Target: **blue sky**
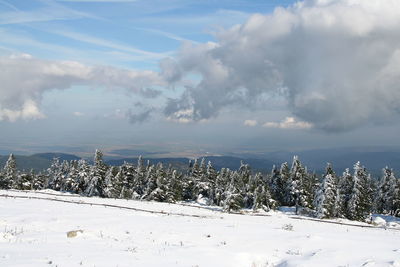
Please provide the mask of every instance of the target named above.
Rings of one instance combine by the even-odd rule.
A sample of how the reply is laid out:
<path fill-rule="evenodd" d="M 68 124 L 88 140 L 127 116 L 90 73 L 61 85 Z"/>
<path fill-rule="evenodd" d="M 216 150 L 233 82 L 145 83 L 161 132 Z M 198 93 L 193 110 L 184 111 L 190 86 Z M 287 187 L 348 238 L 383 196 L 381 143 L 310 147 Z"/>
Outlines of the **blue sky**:
<path fill-rule="evenodd" d="M 27 153 L 49 150 L 66 150 L 70 147 L 77 147 L 76 151 L 130 147 L 151 150 L 167 150 L 184 155 L 208 152 L 289 150 L 339 146 L 399 145 L 396 135 L 398 129 L 399 91 L 396 84 L 398 75 L 397 64 L 398 35 L 390 33 L 399 27 L 400 6 L 395 2 L 387 0 L 370 5 L 359 1 L 342 0 L 336 1 L 324 0 L 292 1 L 278 0 L 260 1 L 106 0 L 0 0 L 0 66 L 4 71 L 0 78 L 3 87 L 0 99 L 0 126 L 3 137 L 0 143 L 0 150 Z M 388 18 L 382 22 L 375 19 L 384 16 Z"/>

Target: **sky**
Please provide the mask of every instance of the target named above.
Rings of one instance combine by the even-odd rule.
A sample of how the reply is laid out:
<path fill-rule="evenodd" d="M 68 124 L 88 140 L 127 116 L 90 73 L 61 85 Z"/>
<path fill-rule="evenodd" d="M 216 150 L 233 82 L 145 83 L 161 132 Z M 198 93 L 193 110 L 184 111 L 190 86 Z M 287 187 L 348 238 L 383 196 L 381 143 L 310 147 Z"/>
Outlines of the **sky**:
<path fill-rule="evenodd" d="M 400 76 L 400 2 L 396 0 L 268 0 L 197 1 L 189 0 L 0 0 L 0 152 L 30 153 L 52 151 L 79 153 L 92 152 L 96 147 L 107 151 L 125 148 L 184 156 L 204 153 L 257 152 L 355 146 L 399 146 Z"/>

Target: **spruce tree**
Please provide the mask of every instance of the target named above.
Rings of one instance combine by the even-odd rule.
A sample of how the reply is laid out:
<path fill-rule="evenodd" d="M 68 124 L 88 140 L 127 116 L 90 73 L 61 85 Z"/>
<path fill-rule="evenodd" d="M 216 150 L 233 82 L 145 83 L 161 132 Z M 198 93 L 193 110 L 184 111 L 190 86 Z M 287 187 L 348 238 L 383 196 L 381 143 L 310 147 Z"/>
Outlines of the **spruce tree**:
<path fill-rule="evenodd" d="M 214 203 L 215 204 L 219 206 L 221 206 L 225 199 L 230 180 L 229 181 L 230 174 L 230 170 L 225 168 L 222 168 L 220 172 L 217 175 L 215 184 Z"/>
<path fill-rule="evenodd" d="M 351 173 L 350 172 L 349 168 L 346 168 L 340 180 L 339 179 L 340 204 L 341 210 L 340 215 L 341 213 L 342 217 L 348 218 L 350 217 L 349 212 L 349 202 L 353 191 L 354 183 L 353 177 Z"/>
<path fill-rule="evenodd" d="M 182 192 L 182 174 L 178 173 L 178 171 L 177 170 L 173 170 L 171 176 L 169 180 L 169 185 L 168 185 L 173 197 L 174 201 L 180 201 L 183 199 Z"/>
<path fill-rule="evenodd" d="M 290 176 L 288 182 L 288 189 L 287 189 L 289 197 L 289 205 L 295 205 L 296 209 L 296 214 L 300 207 L 307 207 L 308 205 L 305 192 L 303 183 L 306 175 L 306 171 L 297 156 L 294 156 L 292 166 L 290 172 Z"/>
<path fill-rule="evenodd" d="M 235 211 L 237 211 L 243 208 L 244 203 L 243 202 L 243 197 L 240 191 L 238 185 L 241 183 L 237 182 L 240 180 L 240 174 L 237 172 L 233 172 L 231 177 L 231 181 L 227 192 L 226 197 L 223 203 L 223 209 L 228 212 Z"/>
<path fill-rule="evenodd" d="M 328 163 L 325 173 L 317 191 L 315 201 L 316 216 L 319 218 L 331 218 L 335 217 L 338 209 L 337 204 L 337 192 L 336 177 L 335 173 L 332 168 L 331 164 Z"/>
<path fill-rule="evenodd" d="M 13 154 L 10 154 L 8 159 L 4 167 L 3 174 L 4 176 L 2 184 L 4 189 L 15 188 L 19 187 L 18 186 L 18 174 L 16 160 Z"/>
<path fill-rule="evenodd" d="M 91 169 L 90 177 L 90 181 L 87 188 L 86 189 L 86 195 L 89 196 L 95 196 L 104 197 L 105 195 L 104 191 L 105 189 L 105 177 L 107 170 L 108 167 L 106 165 L 103 161 L 103 154 L 100 150 L 96 150 L 94 158 L 94 164 Z"/>
<path fill-rule="evenodd" d="M 363 221 L 368 218 L 371 211 L 372 205 L 372 200 L 370 177 L 363 166 L 362 167 L 359 161 L 354 166 L 353 183 L 352 192 L 348 203 L 348 207 L 347 215 L 349 219 Z"/>
<path fill-rule="evenodd" d="M 380 182 L 379 185 L 377 196 L 375 200 L 376 205 L 376 209 L 378 213 L 388 214 L 393 215 L 394 211 L 394 198 L 397 184 L 396 181 L 393 170 L 387 167 L 382 170 L 383 174 Z"/>
<path fill-rule="evenodd" d="M 90 181 L 90 178 L 91 168 L 87 161 L 83 159 L 79 159 L 78 162 L 77 167 L 78 171 L 76 188 L 75 192 L 79 194 L 84 194 L 86 191 Z"/>
<path fill-rule="evenodd" d="M 18 181 L 16 185 L 15 186 L 16 189 L 25 190 L 32 190 L 33 188 L 33 182 L 35 174 L 34 173 L 32 169 L 31 172 L 27 173 L 25 173 L 23 172 L 19 174 L 19 178 L 16 180 Z"/>
<path fill-rule="evenodd" d="M 62 164 L 59 159 L 60 158 L 54 158 L 49 169 L 48 167 L 48 172 L 49 178 L 47 187 L 50 189 L 57 190 L 58 192 L 61 188 L 61 186 L 63 178 L 63 168 Z"/>
<path fill-rule="evenodd" d="M 287 169 L 287 173 L 289 173 L 289 169 L 287 165 L 287 163 L 283 163 L 280 169 L 279 169 L 274 165 L 271 172 L 271 177 L 270 188 L 272 196 L 277 202 L 280 206 L 282 206 L 286 205 L 286 200 L 285 202 L 286 197 L 285 195 L 287 187 L 287 180 L 289 175 L 284 175 L 285 169 L 284 171 L 285 167 Z"/>
<path fill-rule="evenodd" d="M 34 190 L 38 190 L 45 189 L 46 185 L 46 184 L 48 177 L 47 175 L 41 172 L 38 173 L 33 176 L 32 189 Z"/>

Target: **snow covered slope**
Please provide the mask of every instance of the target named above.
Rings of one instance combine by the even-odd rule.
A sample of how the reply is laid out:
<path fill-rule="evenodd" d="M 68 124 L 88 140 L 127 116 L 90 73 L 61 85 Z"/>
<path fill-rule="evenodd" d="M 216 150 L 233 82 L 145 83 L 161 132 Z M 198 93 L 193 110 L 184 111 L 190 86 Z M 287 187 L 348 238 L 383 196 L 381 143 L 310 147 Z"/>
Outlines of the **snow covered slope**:
<path fill-rule="evenodd" d="M 341 225 L 316 221 L 304 220 L 287 212 L 272 212 L 258 216 L 231 214 L 222 213 L 217 207 L 210 207 L 110 199 L 88 198 L 51 191 L 27 192 L 0 190 L 0 266 L 120 266 L 284 266 L 400 266 L 400 222 L 385 223 L 389 218 L 376 219 L 381 224 L 394 229 L 358 227 L 368 225 L 360 223 L 354 223 L 360 226 Z"/>

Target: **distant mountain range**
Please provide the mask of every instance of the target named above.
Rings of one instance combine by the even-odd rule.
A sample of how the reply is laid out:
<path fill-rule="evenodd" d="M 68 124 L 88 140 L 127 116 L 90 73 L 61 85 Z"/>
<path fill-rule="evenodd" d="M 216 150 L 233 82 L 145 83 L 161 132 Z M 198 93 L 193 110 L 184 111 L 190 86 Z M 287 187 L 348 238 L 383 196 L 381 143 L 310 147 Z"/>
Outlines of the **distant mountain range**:
<path fill-rule="evenodd" d="M 380 150 L 353 148 L 339 148 L 335 149 L 321 149 L 296 152 L 290 152 L 284 151 L 261 154 L 236 154 L 232 156 L 211 156 L 205 157 L 206 162 L 211 161 L 214 167 L 218 170 L 224 167 L 231 169 L 239 169 L 241 161 L 250 165 L 253 171 L 270 172 L 274 164 L 278 166 L 284 161 L 291 163 L 294 155 L 298 155 L 302 163 L 308 167 L 309 171 L 314 171 L 318 173 L 323 173 L 327 162 L 331 163 L 338 174 L 341 174 L 345 168 L 351 168 L 355 162 L 359 161 L 375 176 L 380 176 L 382 167 L 388 166 L 400 172 L 400 150 L 393 149 L 385 151 Z M 60 153 L 41 153 L 28 156 L 24 156 L 16 155 L 17 164 L 19 169 L 24 170 L 33 169 L 37 171 L 47 169 L 50 165 L 53 158 L 57 157 L 61 160 L 77 160 L 81 158 L 72 154 Z M 160 162 L 165 166 L 171 165 L 175 168 L 184 171 L 188 168 L 189 158 L 152 158 L 146 155 L 145 161 L 149 160 L 153 164 Z M 138 158 L 135 154 L 129 157 L 112 158 L 105 157 L 105 162 L 110 165 L 115 166 L 123 164 L 124 161 L 131 163 L 136 164 Z M 0 166 L 3 166 L 8 158 L 8 155 L 0 156 Z"/>
<path fill-rule="evenodd" d="M 15 155 L 18 169 L 23 170 L 28 170 L 32 169 L 38 171 L 44 170 L 50 167 L 53 158 L 57 157 L 61 160 L 76 160 L 81 158 L 74 155 L 61 153 L 41 153 L 39 154 L 34 154 L 29 156 L 19 155 Z M 9 155 L 0 156 L 0 166 L 4 166 L 9 156 Z"/>
<path fill-rule="evenodd" d="M 244 155 L 239 154 L 234 156 L 245 158 L 247 157 L 267 159 L 273 162 L 287 162 L 291 163 L 294 155 L 298 155 L 303 165 L 307 166 L 310 171 L 315 171 L 318 173 L 323 173 L 328 162 L 332 164 L 337 174 L 341 174 L 347 168 L 352 169 L 354 164 L 358 161 L 367 168 L 369 172 L 376 176 L 380 176 L 384 167 L 387 166 L 396 170 L 400 173 L 400 148 L 368 148 L 351 147 L 347 148 L 320 149 L 291 152 L 284 151 L 267 153 L 260 155 L 254 155 L 250 154 Z"/>
<path fill-rule="evenodd" d="M 28 170 L 33 169 L 37 171 L 44 170 L 50 167 L 52 160 L 57 157 L 61 160 L 78 160 L 81 158 L 74 155 L 61 153 L 41 153 L 28 156 L 15 155 L 18 169 L 23 170 Z M 270 170 L 275 163 L 265 159 L 245 159 L 227 156 L 212 156 L 210 157 L 205 157 L 206 162 L 211 161 L 214 167 L 218 170 L 222 168 L 237 169 L 240 167 L 241 161 L 243 161 L 251 166 L 256 171 Z M 152 165 L 161 162 L 166 167 L 169 165 L 184 172 L 188 168 L 190 159 L 186 158 L 143 158 L 146 162 L 148 159 Z M 105 161 L 108 165 L 115 166 L 121 165 L 125 162 L 136 164 L 138 160 L 138 157 L 123 158 L 117 159 L 108 159 L 105 156 Z M 9 156 L 0 156 L 0 166 L 4 166 Z"/>

